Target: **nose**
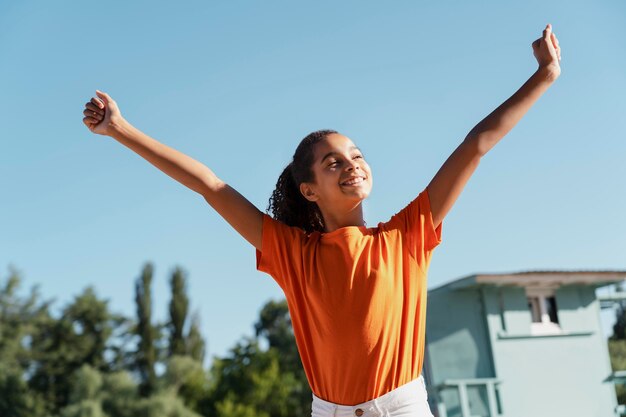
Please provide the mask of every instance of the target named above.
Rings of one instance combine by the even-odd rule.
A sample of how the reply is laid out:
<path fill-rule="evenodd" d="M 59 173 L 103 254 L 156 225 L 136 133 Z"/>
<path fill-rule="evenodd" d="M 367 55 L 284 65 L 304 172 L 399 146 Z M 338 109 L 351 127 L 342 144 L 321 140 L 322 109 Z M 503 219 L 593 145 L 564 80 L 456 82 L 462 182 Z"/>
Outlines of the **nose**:
<path fill-rule="evenodd" d="M 350 171 L 359 170 L 361 169 L 359 164 L 357 161 L 351 160 L 346 169 L 350 172 Z"/>

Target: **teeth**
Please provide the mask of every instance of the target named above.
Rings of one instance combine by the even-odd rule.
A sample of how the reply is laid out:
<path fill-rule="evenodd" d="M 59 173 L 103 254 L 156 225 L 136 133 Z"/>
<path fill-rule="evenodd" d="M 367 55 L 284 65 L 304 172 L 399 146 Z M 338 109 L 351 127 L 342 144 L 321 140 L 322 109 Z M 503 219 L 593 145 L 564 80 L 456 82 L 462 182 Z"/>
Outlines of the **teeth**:
<path fill-rule="evenodd" d="M 343 181 L 342 185 L 353 185 L 362 182 L 364 179 L 362 177 L 358 177 L 344 182 Z"/>

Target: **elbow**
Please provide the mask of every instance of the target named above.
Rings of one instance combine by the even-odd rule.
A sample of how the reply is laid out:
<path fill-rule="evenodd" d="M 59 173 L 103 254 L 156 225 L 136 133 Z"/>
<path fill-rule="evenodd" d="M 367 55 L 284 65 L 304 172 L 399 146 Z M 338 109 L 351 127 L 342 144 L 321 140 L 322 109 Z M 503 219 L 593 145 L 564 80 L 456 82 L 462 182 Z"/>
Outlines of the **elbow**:
<path fill-rule="evenodd" d="M 496 132 L 485 131 L 487 132 L 474 133 L 470 132 L 465 139 L 467 146 L 471 151 L 476 153 L 479 157 L 483 157 L 495 146 L 501 138 Z"/>
<path fill-rule="evenodd" d="M 468 151 L 473 153 L 479 158 L 485 155 L 493 146 L 492 142 L 487 135 L 483 134 L 478 135 L 468 135 L 464 141 L 463 144 L 467 147 Z"/>
<path fill-rule="evenodd" d="M 214 200 L 215 196 L 219 194 L 227 185 L 225 182 L 216 178 L 211 181 L 203 183 L 202 190 L 200 193 L 206 201 L 210 203 Z"/>

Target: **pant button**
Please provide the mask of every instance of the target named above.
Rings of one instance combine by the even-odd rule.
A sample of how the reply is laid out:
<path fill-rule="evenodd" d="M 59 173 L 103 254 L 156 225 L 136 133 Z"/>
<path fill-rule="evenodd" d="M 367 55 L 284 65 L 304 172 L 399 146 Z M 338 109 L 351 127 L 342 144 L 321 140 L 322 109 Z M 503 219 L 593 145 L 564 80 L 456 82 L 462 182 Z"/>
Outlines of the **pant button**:
<path fill-rule="evenodd" d="M 364 411 L 361 409 L 359 408 L 355 410 L 355 414 L 357 417 L 361 417 L 363 415 Z"/>

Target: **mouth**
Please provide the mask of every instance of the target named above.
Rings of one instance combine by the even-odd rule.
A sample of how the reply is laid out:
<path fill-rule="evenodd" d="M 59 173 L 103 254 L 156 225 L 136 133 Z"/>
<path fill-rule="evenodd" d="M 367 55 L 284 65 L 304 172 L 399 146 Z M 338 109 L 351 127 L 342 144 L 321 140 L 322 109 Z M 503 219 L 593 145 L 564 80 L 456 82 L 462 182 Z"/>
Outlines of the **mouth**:
<path fill-rule="evenodd" d="M 353 177 L 340 183 L 340 185 L 345 186 L 353 186 L 358 185 L 364 182 L 365 181 L 365 177 L 358 176 L 360 177 Z"/>

